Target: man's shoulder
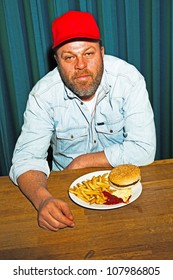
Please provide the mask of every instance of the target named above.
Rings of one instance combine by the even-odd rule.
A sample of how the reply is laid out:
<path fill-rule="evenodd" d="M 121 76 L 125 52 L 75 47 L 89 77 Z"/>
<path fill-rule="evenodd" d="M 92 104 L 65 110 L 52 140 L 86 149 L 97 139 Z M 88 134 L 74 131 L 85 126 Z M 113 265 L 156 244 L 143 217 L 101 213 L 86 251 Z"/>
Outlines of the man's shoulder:
<path fill-rule="evenodd" d="M 40 96 L 46 94 L 46 95 L 51 94 L 56 90 L 58 89 L 56 88 L 61 88 L 63 84 L 58 71 L 56 66 L 56 68 L 49 72 L 36 83 L 31 92 L 31 95 L 38 96 Z"/>
<path fill-rule="evenodd" d="M 134 81 L 135 80 L 141 78 L 142 76 L 141 74 L 135 66 L 122 59 L 119 58 L 111 55 L 105 55 L 104 58 L 104 63 L 105 69 L 108 75 L 116 77 L 120 76 Z"/>
<path fill-rule="evenodd" d="M 109 55 L 105 54 L 104 57 L 104 62 L 106 66 L 111 68 L 112 65 L 116 66 L 117 69 L 123 68 L 134 67 L 133 65 L 122 59 L 112 55 Z"/>

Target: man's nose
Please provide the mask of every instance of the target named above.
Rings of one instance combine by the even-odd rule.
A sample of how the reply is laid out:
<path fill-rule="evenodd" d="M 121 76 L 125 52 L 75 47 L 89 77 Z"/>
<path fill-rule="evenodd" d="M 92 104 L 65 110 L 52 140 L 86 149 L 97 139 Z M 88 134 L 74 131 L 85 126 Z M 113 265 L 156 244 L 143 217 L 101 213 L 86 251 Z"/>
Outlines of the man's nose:
<path fill-rule="evenodd" d="M 77 57 L 75 67 L 77 69 L 84 69 L 85 68 L 87 64 L 84 57 L 80 56 L 82 57 Z"/>

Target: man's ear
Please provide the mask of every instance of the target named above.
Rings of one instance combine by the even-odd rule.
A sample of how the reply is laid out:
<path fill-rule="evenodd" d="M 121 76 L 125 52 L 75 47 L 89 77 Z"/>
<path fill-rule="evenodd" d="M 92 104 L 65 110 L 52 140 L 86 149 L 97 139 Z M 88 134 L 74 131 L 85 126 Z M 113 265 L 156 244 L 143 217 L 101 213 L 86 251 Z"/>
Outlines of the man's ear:
<path fill-rule="evenodd" d="M 104 57 L 104 47 L 102 45 L 101 49 L 102 57 Z"/>
<path fill-rule="evenodd" d="M 54 54 L 54 58 L 57 64 L 58 64 L 58 59 L 56 54 Z"/>

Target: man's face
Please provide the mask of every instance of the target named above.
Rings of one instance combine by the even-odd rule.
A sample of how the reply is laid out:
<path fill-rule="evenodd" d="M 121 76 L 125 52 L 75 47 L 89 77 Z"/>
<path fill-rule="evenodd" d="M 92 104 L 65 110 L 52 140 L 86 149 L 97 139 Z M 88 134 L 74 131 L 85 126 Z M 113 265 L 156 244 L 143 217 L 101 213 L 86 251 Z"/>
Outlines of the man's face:
<path fill-rule="evenodd" d="M 104 48 L 100 46 L 99 42 L 79 41 L 75 41 L 66 44 L 59 48 L 55 56 L 60 74 L 63 81 L 66 86 L 73 92 L 82 99 L 90 99 L 95 93 L 101 81 L 102 76 L 103 72 L 103 62 Z"/>

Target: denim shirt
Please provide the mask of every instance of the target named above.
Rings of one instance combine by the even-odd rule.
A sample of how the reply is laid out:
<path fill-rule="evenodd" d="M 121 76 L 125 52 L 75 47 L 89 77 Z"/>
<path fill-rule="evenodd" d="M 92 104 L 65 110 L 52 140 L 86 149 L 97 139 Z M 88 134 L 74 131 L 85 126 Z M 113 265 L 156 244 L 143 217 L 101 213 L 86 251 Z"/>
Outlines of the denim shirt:
<path fill-rule="evenodd" d="M 97 99 L 94 113 L 92 117 L 85 103 L 80 100 L 75 94 L 65 87 L 61 79 L 57 68 L 50 72 L 37 83 L 32 90 L 29 96 L 25 113 L 24 114 L 24 122 L 21 133 L 15 147 L 10 174 L 11 179 L 17 184 L 17 177 L 28 170 L 38 170 L 44 172 L 48 177 L 50 172 L 47 160 L 47 150 L 51 144 L 53 151 L 53 157 L 52 170 L 62 170 L 76 157 L 82 154 L 104 151 L 108 161 L 113 167 L 120 164 L 129 163 L 135 164 L 140 166 L 151 163 L 155 158 L 156 141 L 154 120 L 153 113 L 149 100 L 144 78 L 135 67 L 120 59 L 112 56 L 104 55 L 104 71 L 100 86 L 97 90 Z"/>

